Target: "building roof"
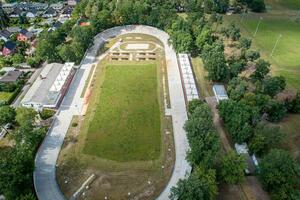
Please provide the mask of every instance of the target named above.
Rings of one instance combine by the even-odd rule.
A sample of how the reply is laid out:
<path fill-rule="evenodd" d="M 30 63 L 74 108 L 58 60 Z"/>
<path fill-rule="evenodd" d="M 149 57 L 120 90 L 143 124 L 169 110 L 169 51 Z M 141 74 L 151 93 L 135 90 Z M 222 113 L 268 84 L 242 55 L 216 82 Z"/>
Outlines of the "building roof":
<path fill-rule="evenodd" d="M 6 30 L 12 33 L 16 33 L 20 31 L 20 28 L 18 27 L 10 27 L 6 28 Z"/>
<path fill-rule="evenodd" d="M 28 38 L 30 38 L 34 36 L 35 35 L 31 32 L 25 29 L 21 29 L 23 30 L 20 30 L 20 34 L 21 34 L 27 37 Z"/>
<path fill-rule="evenodd" d="M 56 103 L 60 96 L 60 91 L 66 80 L 74 65 L 74 63 L 69 63 L 61 64 L 57 63 L 53 63 L 45 66 L 41 73 L 39 78 L 37 78 L 25 96 L 22 101 L 22 103 L 37 103 L 43 105 L 52 105 Z"/>
<path fill-rule="evenodd" d="M 16 43 L 15 43 L 12 41 L 7 41 L 4 45 L 4 47 L 12 51 L 13 50 L 16 48 Z"/>
<path fill-rule="evenodd" d="M 188 54 L 178 54 L 179 58 L 180 70 L 182 75 L 183 83 L 187 100 L 190 101 L 194 99 L 199 99 L 199 95 L 197 89 L 194 78 L 191 65 Z"/>
<path fill-rule="evenodd" d="M 13 34 L 7 30 L 1 30 L 0 32 L 0 36 L 7 38 L 7 39 L 11 37 L 10 36 Z"/>
<path fill-rule="evenodd" d="M 19 15 L 23 12 L 22 11 L 20 8 L 16 7 L 16 9 L 15 7 L 12 13 L 9 14 L 12 15 Z"/>
<path fill-rule="evenodd" d="M 11 71 L 15 71 L 15 68 L 13 67 L 5 67 L 1 68 L 0 72 L 6 71 L 5 72 Z"/>
<path fill-rule="evenodd" d="M 8 71 L 0 80 L 0 82 L 6 82 L 4 83 L 13 82 L 17 81 L 22 74 L 22 72 L 20 71 Z"/>
<path fill-rule="evenodd" d="M 228 99 L 228 96 L 225 88 L 224 85 L 219 84 L 215 84 L 214 86 L 213 84 L 213 90 L 218 102 L 221 100 L 225 100 Z"/>
<path fill-rule="evenodd" d="M 54 23 L 53 26 L 55 28 L 59 28 L 62 24 L 62 23 L 58 21 Z"/>
<path fill-rule="evenodd" d="M 73 8 L 70 6 L 68 6 L 64 8 L 62 14 L 69 15 L 71 15 L 72 11 L 73 13 Z"/>
<path fill-rule="evenodd" d="M 54 8 L 50 7 L 44 12 L 44 15 L 53 15 L 57 14 L 57 12 Z"/>

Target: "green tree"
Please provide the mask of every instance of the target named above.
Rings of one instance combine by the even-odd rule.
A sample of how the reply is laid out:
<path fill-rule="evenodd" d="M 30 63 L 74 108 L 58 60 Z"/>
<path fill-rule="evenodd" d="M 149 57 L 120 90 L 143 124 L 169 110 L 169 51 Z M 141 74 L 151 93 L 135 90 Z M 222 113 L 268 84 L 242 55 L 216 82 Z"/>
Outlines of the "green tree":
<path fill-rule="evenodd" d="M 271 96 L 272 97 L 273 97 L 280 92 L 284 90 L 286 86 L 286 82 L 284 77 L 282 76 L 276 76 L 274 77 L 268 76 L 263 80 L 262 85 L 262 91 L 263 93 Z"/>
<path fill-rule="evenodd" d="M 247 38 L 241 37 L 239 40 L 239 44 L 240 48 L 243 48 L 247 50 L 251 47 L 252 40 Z"/>
<path fill-rule="evenodd" d="M 241 143 L 249 141 L 249 140 L 252 136 L 253 132 L 253 128 L 259 120 L 259 111 L 257 107 L 248 105 L 243 102 L 238 102 L 231 100 L 227 100 L 225 101 L 221 101 L 219 105 L 219 112 L 221 117 L 223 118 L 225 125 L 229 132 L 234 142 Z"/>
<path fill-rule="evenodd" d="M 257 51 L 251 50 L 247 50 L 245 56 L 245 58 L 249 61 L 254 61 L 260 58 L 260 53 Z"/>
<path fill-rule="evenodd" d="M 169 197 L 172 200 L 196 200 L 194 199 L 201 200 L 213 200 L 216 198 L 217 194 L 217 190 L 216 175 L 215 170 L 211 169 L 206 170 L 204 167 L 199 166 L 195 170 L 188 178 L 183 180 L 179 180 L 176 186 L 171 188 L 171 193 Z"/>
<path fill-rule="evenodd" d="M 209 131 L 213 129 L 213 124 L 211 111 L 208 105 L 207 104 L 203 104 L 199 106 L 198 107 L 186 122 L 184 126 L 184 128 L 187 132 L 187 134 L 188 138 L 192 139 L 197 137 L 202 134 L 206 134 Z"/>
<path fill-rule="evenodd" d="M 3 11 L 2 6 L 0 2 L 0 29 L 4 29 L 7 25 L 8 27 L 9 22 L 9 18 L 6 14 L 4 10 Z"/>
<path fill-rule="evenodd" d="M 278 122 L 283 119 L 283 118 L 286 114 L 287 110 L 284 104 L 285 103 L 282 103 L 273 99 L 272 99 L 267 103 L 266 108 L 266 112 L 268 116 L 268 120 L 272 122 Z"/>
<path fill-rule="evenodd" d="M 16 109 L 16 119 L 17 123 L 21 126 L 24 126 L 29 125 L 31 128 L 34 124 L 36 115 L 37 115 L 36 111 L 30 108 L 20 107 Z"/>
<path fill-rule="evenodd" d="M 284 135 L 283 134 L 280 130 L 280 128 L 276 126 L 269 126 L 265 124 L 259 124 L 255 129 L 253 139 L 252 137 L 249 144 L 249 148 L 251 152 L 261 156 L 267 153 L 271 149 L 279 145 L 280 145 Z"/>
<path fill-rule="evenodd" d="M 205 68 L 208 72 L 208 79 L 214 81 L 226 81 L 228 77 L 229 71 L 228 67 L 226 63 L 224 52 L 224 48 L 223 44 L 219 42 L 216 42 L 211 45 L 205 45 L 203 49 L 202 57 L 204 62 L 204 66 Z"/>
<path fill-rule="evenodd" d="M 267 190 L 273 194 L 274 199 L 278 200 L 280 199 L 297 200 L 296 195 L 299 199 L 299 189 L 297 192 L 297 188 L 300 183 L 300 165 L 291 157 L 289 153 L 283 150 L 273 149 L 260 161 L 260 175 L 259 175 L 263 185 Z"/>
<path fill-rule="evenodd" d="M 288 105 L 286 106 L 289 112 L 295 113 L 299 113 L 300 111 L 300 94 L 298 91 L 296 95 L 291 101 L 290 101 L 286 103 Z"/>
<path fill-rule="evenodd" d="M 213 40 L 211 34 L 211 30 L 212 29 L 206 28 L 202 30 L 200 34 L 196 37 L 196 45 L 198 48 L 200 53 L 203 48 L 205 44 L 210 44 L 208 45 L 212 44 Z"/>
<path fill-rule="evenodd" d="M 189 139 L 190 149 L 187 154 L 187 159 L 192 166 L 196 166 L 200 164 L 202 164 L 207 167 L 211 167 L 214 163 L 216 156 L 220 149 L 220 142 L 219 137 L 216 131 L 212 130 L 204 134 L 199 135 L 198 137 L 192 138 Z"/>
<path fill-rule="evenodd" d="M 227 38 L 229 38 L 233 40 L 234 41 L 235 41 L 239 40 L 241 36 L 240 31 L 240 30 L 234 23 L 230 23 L 228 27 L 225 28 L 225 27 L 222 28 L 221 33 Z"/>
<path fill-rule="evenodd" d="M 0 109 L 0 125 L 3 129 L 4 127 L 7 123 L 14 123 L 16 115 L 16 113 L 14 109 L 12 107 L 8 106 L 1 106 Z"/>
<path fill-rule="evenodd" d="M 252 11 L 257 12 L 261 12 L 265 11 L 266 7 L 265 9 L 265 5 L 264 0 L 251 0 L 249 4 L 248 4 Z"/>
<path fill-rule="evenodd" d="M 256 68 L 255 72 L 250 76 L 254 79 L 252 80 L 261 81 L 265 78 L 265 77 L 270 71 L 270 63 L 262 59 L 259 59 L 256 64 Z"/>
<path fill-rule="evenodd" d="M 198 99 L 194 99 L 188 103 L 188 114 L 191 115 L 193 114 L 196 109 L 197 108 L 204 103 L 202 100 Z"/>
<path fill-rule="evenodd" d="M 232 151 L 231 151 L 222 158 L 221 163 L 221 171 L 220 173 L 223 181 L 229 184 L 238 184 L 244 181 L 245 180 L 244 171 L 246 169 L 247 165 L 245 159 L 242 155 L 238 155 L 236 152 Z"/>
<path fill-rule="evenodd" d="M 241 100 L 246 93 L 248 86 L 248 85 L 247 81 L 239 77 L 234 77 L 236 78 L 231 79 L 229 83 L 227 88 L 228 94 L 230 98 L 230 99 L 239 101 L 240 100 Z"/>

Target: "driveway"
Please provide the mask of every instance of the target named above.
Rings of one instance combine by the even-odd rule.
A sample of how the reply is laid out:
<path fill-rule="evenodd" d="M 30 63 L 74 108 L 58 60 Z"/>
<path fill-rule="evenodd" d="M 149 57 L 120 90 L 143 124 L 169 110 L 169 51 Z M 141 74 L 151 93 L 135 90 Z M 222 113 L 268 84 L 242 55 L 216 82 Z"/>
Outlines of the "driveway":
<path fill-rule="evenodd" d="M 40 200 L 61 200 L 65 199 L 58 186 L 56 179 L 55 168 L 57 159 L 65 136 L 72 119 L 73 115 L 80 115 L 83 105 L 83 98 L 80 97 L 93 64 L 97 63 L 96 57 L 101 45 L 110 38 L 120 35 L 130 33 L 139 33 L 151 35 L 161 40 L 164 44 L 166 57 L 169 92 L 171 105 L 170 112 L 172 117 L 174 134 L 176 158 L 172 176 L 167 186 L 157 199 L 162 200 L 167 200 L 170 193 L 171 187 L 175 186 L 178 180 L 185 177 L 191 170 L 191 168 L 185 159 L 188 148 L 188 143 L 183 126 L 187 118 L 184 96 L 180 76 L 176 53 L 168 44 L 169 36 L 165 32 L 153 27 L 136 25 L 130 25 L 109 29 L 98 34 L 94 39 L 94 44 L 87 52 L 81 64 L 67 93 L 57 114 L 54 122 L 38 151 L 35 162 L 36 166 L 34 173 L 34 183 L 37 195 Z"/>

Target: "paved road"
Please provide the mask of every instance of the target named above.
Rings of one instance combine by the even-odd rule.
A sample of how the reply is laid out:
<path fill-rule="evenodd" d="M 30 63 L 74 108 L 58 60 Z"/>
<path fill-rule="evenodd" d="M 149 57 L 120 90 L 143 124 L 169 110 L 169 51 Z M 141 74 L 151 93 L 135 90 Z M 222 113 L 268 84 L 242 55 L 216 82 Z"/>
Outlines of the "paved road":
<path fill-rule="evenodd" d="M 34 182 L 37 195 L 40 200 L 61 200 L 65 199 L 58 186 L 55 176 L 55 167 L 59 152 L 68 128 L 71 122 L 73 115 L 82 113 L 83 99 L 80 97 L 92 65 L 97 62 L 96 57 L 100 46 L 107 40 L 112 37 L 128 33 L 139 33 L 148 34 L 156 37 L 164 43 L 166 56 L 169 91 L 171 105 L 170 114 L 172 114 L 175 145 L 176 157 L 174 169 L 171 179 L 165 189 L 158 198 L 158 200 L 167 200 L 170 193 L 170 188 L 175 185 L 180 178 L 184 178 L 186 174 L 190 172 L 191 168 L 185 159 L 188 144 L 185 131 L 183 129 L 183 125 L 187 118 L 185 103 L 176 54 L 172 48 L 168 44 L 168 40 L 169 36 L 164 32 L 155 28 L 147 26 L 140 26 L 130 25 L 109 29 L 95 36 L 94 45 L 89 49 L 78 70 L 67 94 L 62 103 L 61 108 L 56 116 L 56 120 L 48 133 L 38 151 L 36 158 L 36 168 L 34 174 Z"/>

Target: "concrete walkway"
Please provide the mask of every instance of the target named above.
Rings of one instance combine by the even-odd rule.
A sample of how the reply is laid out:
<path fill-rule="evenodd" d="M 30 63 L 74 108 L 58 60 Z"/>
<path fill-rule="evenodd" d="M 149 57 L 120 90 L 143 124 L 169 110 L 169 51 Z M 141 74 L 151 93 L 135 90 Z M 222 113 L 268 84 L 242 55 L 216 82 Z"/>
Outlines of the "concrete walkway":
<path fill-rule="evenodd" d="M 107 39 L 120 35 L 130 33 L 138 33 L 151 35 L 161 40 L 165 47 L 169 92 L 171 104 L 170 113 L 172 117 L 174 134 L 176 158 L 173 174 L 168 184 L 165 189 L 158 198 L 160 200 L 167 200 L 170 193 L 170 188 L 175 185 L 180 178 L 184 178 L 186 174 L 190 172 L 191 168 L 185 159 L 188 146 L 186 135 L 183 126 L 187 118 L 184 96 L 180 76 L 176 54 L 172 48 L 168 44 L 169 37 L 165 32 L 155 28 L 147 26 L 140 26 L 130 25 L 128 26 L 116 27 L 105 31 L 95 36 L 94 45 L 89 49 L 80 66 L 76 74 L 68 92 L 62 103 L 61 109 L 57 113 L 56 118 L 54 122 L 38 151 L 35 162 L 36 166 L 34 174 L 34 183 L 37 195 L 40 200 L 61 200 L 65 199 L 59 188 L 56 180 L 55 167 L 58 156 L 65 136 L 73 115 L 77 115 L 81 113 L 84 99 L 80 97 L 92 66 L 98 62 L 96 59 L 97 52 Z"/>

